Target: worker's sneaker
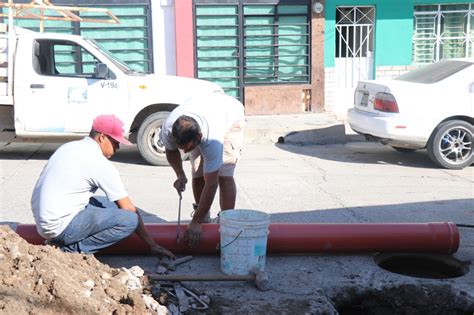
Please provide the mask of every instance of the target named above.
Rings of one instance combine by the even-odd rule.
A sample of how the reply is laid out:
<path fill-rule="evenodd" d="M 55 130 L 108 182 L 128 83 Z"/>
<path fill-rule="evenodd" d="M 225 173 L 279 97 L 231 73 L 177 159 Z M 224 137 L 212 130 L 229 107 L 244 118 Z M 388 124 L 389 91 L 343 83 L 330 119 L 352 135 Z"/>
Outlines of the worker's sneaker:
<path fill-rule="evenodd" d="M 212 223 L 211 214 L 210 216 L 210 211 L 209 211 L 204 218 L 202 222 L 203 223 Z"/>
<path fill-rule="evenodd" d="M 214 218 L 212 218 L 210 223 L 216 223 L 216 224 L 220 223 L 220 211 L 217 216 Z"/>

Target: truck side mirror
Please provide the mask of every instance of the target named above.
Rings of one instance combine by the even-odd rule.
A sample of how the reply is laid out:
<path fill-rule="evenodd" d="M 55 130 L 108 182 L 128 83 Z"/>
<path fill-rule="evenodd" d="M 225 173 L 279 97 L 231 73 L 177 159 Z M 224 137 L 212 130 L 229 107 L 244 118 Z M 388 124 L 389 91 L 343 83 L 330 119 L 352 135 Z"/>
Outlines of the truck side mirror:
<path fill-rule="evenodd" d="M 107 65 L 103 63 L 97 63 L 95 66 L 95 78 L 101 79 L 105 79 L 108 78 L 109 70 Z"/>

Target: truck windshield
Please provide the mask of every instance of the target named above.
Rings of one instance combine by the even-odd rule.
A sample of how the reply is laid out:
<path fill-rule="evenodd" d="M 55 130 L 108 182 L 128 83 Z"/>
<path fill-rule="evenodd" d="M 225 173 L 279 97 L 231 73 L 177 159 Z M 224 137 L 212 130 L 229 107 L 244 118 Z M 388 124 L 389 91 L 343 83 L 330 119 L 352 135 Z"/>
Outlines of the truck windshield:
<path fill-rule="evenodd" d="M 445 60 L 439 62 L 428 65 L 407 73 L 394 79 L 397 80 L 412 82 L 417 83 L 422 83 L 426 84 L 435 83 L 445 79 L 450 76 L 474 64 L 471 62 L 455 60 Z"/>
<path fill-rule="evenodd" d="M 127 74 L 138 73 L 142 73 L 138 71 L 131 68 L 125 63 L 119 60 L 118 60 L 116 56 L 94 40 L 90 39 L 86 39 L 92 46 L 103 53 L 105 57 L 106 57 L 115 65 L 122 71 Z"/>

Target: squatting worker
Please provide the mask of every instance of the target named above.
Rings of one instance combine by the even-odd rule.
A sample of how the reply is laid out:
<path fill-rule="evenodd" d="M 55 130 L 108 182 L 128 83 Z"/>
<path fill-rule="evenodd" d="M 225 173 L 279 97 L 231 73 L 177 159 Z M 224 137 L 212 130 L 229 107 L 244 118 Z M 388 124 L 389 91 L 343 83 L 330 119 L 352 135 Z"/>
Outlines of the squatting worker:
<path fill-rule="evenodd" d="M 220 210 L 234 209 L 236 198 L 236 185 L 234 179 L 234 169 L 242 151 L 245 119 L 243 106 L 237 99 L 219 92 L 215 92 L 210 94 L 197 96 L 187 101 L 173 110 L 164 123 L 161 132 L 160 137 L 166 149 L 166 156 L 177 177 L 174 186 L 180 195 L 184 190 L 188 180 L 183 170 L 180 149 L 189 154 L 192 167 L 192 186 L 195 203 L 195 210 L 185 236 L 190 246 L 195 247 L 200 240 L 202 229 L 201 223 L 210 223 L 210 216 L 209 212 L 218 187 L 220 194 Z"/>
<path fill-rule="evenodd" d="M 123 137 L 123 123 L 113 115 L 102 115 L 95 118 L 89 136 L 84 139 L 67 143 L 59 147 L 51 157 L 40 175 L 33 192 L 31 203 L 38 233 L 52 244 L 57 246 L 64 252 L 71 252 L 94 253 L 123 239 L 135 232 L 143 239 L 150 248 L 152 254 L 174 258 L 174 254 L 155 243 L 148 233 L 137 209 L 132 203 L 123 185 L 118 172 L 109 159 L 119 148 L 120 143 L 130 145 L 131 143 Z M 104 207 L 92 197 L 98 188 L 104 192 L 109 200 L 114 202 L 118 207 Z"/>

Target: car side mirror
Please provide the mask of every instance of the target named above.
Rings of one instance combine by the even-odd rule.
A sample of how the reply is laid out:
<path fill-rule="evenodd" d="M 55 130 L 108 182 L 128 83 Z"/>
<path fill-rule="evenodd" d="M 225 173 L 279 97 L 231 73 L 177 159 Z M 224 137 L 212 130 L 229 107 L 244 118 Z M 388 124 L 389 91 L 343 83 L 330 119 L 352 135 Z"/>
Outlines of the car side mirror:
<path fill-rule="evenodd" d="M 97 63 L 95 66 L 95 78 L 102 79 L 107 79 L 108 77 L 109 70 L 107 65 L 103 63 Z"/>
<path fill-rule="evenodd" d="M 474 93 L 474 83 L 473 81 L 470 85 L 470 93 Z"/>

